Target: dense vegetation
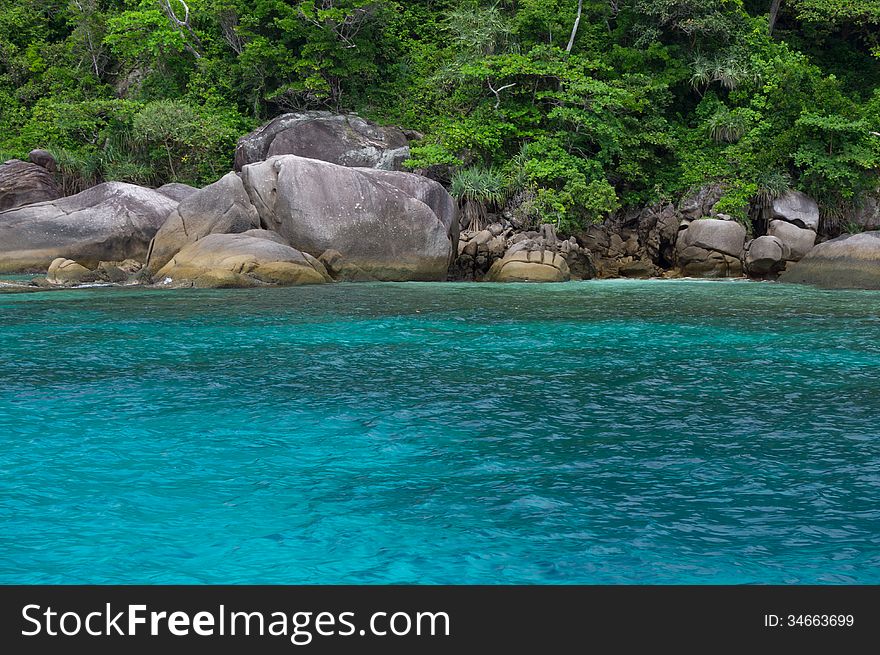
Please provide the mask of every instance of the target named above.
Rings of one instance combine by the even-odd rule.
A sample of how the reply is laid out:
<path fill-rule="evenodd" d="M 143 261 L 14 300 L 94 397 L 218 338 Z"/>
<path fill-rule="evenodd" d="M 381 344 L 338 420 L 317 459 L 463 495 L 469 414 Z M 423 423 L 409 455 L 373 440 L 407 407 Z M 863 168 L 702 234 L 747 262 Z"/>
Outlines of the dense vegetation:
<path fill-rule="evenodd" d="M 413 150 L 412 167 L 434 171 L 476 208 L 507 205 L 526 216 L 555 221 L 564 227 L 599 220 L 618 208 L 668 198 L 712 180 L 725 183 L 724 210 L 743 218 L 749 207 L 794 186 L 818 198 L 827 217 L 839 215 L 866 191 L 877 188 L 880 149 L 880 0 L 314 0 L 0 0 L 0 152 L 19 157 L 35 146 L 56 152 L 68 191 L 110 178 L 151 185 L 173 180 L 205 184 L 230 168 L 235 138 L 281 111 L 327 108 L 403 125 L 426 134 Z"/>

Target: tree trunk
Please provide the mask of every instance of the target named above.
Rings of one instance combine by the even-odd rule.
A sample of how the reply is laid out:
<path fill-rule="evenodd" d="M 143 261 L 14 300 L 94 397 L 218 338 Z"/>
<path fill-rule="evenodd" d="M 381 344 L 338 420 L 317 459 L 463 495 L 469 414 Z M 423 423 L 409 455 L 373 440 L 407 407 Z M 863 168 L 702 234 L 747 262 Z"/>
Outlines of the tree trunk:
<path fill-rule="evenodd" d="M 772 35 L 778 16 L 779 11 L 781 7 L 782 0 L 771 0 L 770 12 L 769 19 L 769 34 Z"/>
<path fill-rule="evenodd" d="M 579 27 L 582 15 L 583 4 L 583 0 L 579 0 L 576 18 L 572 29 L 571 36 L 566 49 L 566 52 L 569 53 L 572 51 Z"/>

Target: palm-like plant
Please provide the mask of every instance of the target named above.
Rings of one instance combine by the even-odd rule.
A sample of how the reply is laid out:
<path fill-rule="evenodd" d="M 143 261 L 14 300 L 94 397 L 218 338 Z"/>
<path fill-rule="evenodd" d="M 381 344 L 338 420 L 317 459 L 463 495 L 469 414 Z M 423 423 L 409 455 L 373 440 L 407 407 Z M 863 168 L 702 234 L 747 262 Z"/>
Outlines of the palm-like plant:
<path fill-rule="evenodd" d="M 756 180 L 757 192 L 753 198 L 752 205 L 757 211 L 757 219 L 755 213 L 752 214 L 753 219 L 761 221 L 760 233 L 766 233 L 769 223 L 773 202 L 790 191 L 792 182 L 791 177 L 786 171 L 769 171 Z"/>
<path fill-rule="evenodd" d="M 728 108 L 723 108 L 711 116 L 708 120 L 706 128 L 709 136 L 717 143 L 734 143 L 740 140 L 747 130 L 748 126 L 746 118 L 743 113 L 735 110 L 731 112 Z"/>
<path fill-rule="evenodd" d="M 88 151 L 75 151 L 64 148 L 48 148 L 56 161 L 59 181 L 63 195 L 73 195 L 99 183 L 102 179 L 102 163 L 100 153 Z"/>
<path fill-rule="evenodd" d="M 498 3 L 488 7 L 480 7 L 478 2 L 463 0 L 459 5 L 448 12 L 446 18 L 446 25 L 458 50 L 473 56 L 484 56 L 493 54 L 507 39 L 510 29 L 507 22 L 498 7 Z"/>
<path fill-rule="evenodd" d="M 692 71 L 690 83 L 695 90 L 703 91 L 713 83 L 717 83 L 726 90 L 731 91 L 748 82 L 756 81 L 758 76 L 747 63 L 735 55 L 729 54 L 720 54 L 711 59 L 701 55 L 696 56 L 692 63 Z"/>
<path fill-rule="evenodd" d="M 468 229 L 476 231 L 486 228 L 488 212 L 500 210 L 508 196 L 508 184 L 502 172 L 492 167 L 487 168 L 475 166 L 459 170 L 453 177 L 451 181 L 451 193 L 458 201 L 463 214 L 468 220 Z"/>

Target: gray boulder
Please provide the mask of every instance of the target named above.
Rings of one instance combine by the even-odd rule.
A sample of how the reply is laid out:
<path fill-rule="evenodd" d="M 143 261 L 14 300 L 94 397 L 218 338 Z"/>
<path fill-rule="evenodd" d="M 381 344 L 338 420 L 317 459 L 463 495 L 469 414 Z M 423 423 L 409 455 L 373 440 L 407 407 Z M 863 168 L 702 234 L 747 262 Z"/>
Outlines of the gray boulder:
<path fill-rule="evenodd" d="M 318 259 L 324 266 L 330 276 L 336 281 L 359 282 L 365 282 L 376 281 L 374 278 L 363 271 L 355 265 L 345 261 L 345 259 L 337 250 L 328 250 L 319 257 Z"/>
<path fill-rule="evenodd" d="M 61 197 L 61 193 L 53 176 L 50 171 L 43 167 L 34 163 L 17 160 L 10 160 L 0 165 L 0 211 L 11 209 L 35 203 L 54 200 Z"/>
<path fill-rule="evenodd" d="M 29 161 L 43 168 L 52 173 L 57 172 L 57 163 L 55 157 L 49 152 L 43 149 L 35 149 L 30 152 L 28 157 Z"/>
<path fill-rule="evenodd" d="M 281 234 L 292 247 L 317 257 L 329 250 L 337 250 L 347 262 L 377 280 L 445 280 L 452 249 L 449 228 L 428 205 L 389 182 L 384 173 L 362 168 L 348 168 L 317 160 L 288 155 L 245 166 L 242 176 L 245 187 L 260 216 L 263 227 Z"/>
<path fill-rule="evenodd" d="M 242 170 L 246 165 L 262 161 L 277 155 L 292 155 L 331 162 L 344 166 L 376 168 L 387 170 L 400 170 L 402 164 L 409 156 L 408 140 L 403 131 L 395 127 L 383 127 L 352 114 L 342 115 L 324 111 L 310 111 L 282 115 L 240 139 L 235 154 L 235 170 Z"/>
<path fill-rule="evenodd" d="M 683 248 L 693 246 L 716 251 L 736 257 L 741 257 L 746 237 L 746 230 L 742 225 L 734 221 L 728 221 L 716 219 L 703 219 L 694 221 L 678 235 L 677 245 Z"/>
<path fill-rule="evenodd" d="M 210 234 L 217 233 L 222 234 L 239 233 L 260 227 L 260 220 L 256 210 L 252 204 L 241 180 L 235 173 L 229 173 L 216 182 L 187 196 L 172 212 L 158 231 L 151 245 L 146 267 L 154 274 L 186 246 Z"/>
<path fill-rule="evenodd" d="M 880 229 L 880 192 L 864 196 L 858 203 L 854 212 L 847 217 L 849 222 L 863 230 L 875 230 Z"/>
<path fill-rule="evenodd" d="M 802 229 L 807 229 L 817 232 L 820 218 L 818 204 L 810 197 L 800 191 L 790 191 L 772 202 L 772 218 L 785 221 L 793 224 Z"/>
<path fill-rule="evenodd" d="M 0 212 L 0 272 L 46 270 L 53 260 L 61 257 L 73 260 L 92 269 L 101 261 L 144 260 L 151 240 L 176 206 L 176 202 L 154 190 L 118 182 L 100 184 L 76 195 L 52 201 L 38 203 Z"/>
<path fill-rule="evenodd" d="M 810 284 L 827 288 L 880 289 L 880 230 L 850 235 L 845 235 L 816 246 L 802 259 L 794 264 L 790 264 L 779 280 L 784 282 Z"/>
<path fill-rule="evenodd" d="M 772 220 L 769 225 L 768 235 L 779 239 L 785 246 L 788 250 L 788 254 L 786 258 L 789 261 L 797 261 L 801 259 L 814 247 L 817 235 L 815 231 L 798 227 L 794 224 L 783 220 Z"/>
<path fill-rule="evenodd" d="M 723 186 L 716 184 L 712 184 L 703 187 L 693 194 L 682 199 L 679 205 L 679 212 L 682 218 L 688 220 L 695 220 L 714 215 L 714 208 L 723 195 L 724 191 Z"/>
<path fill-rule="evenodd" d="M 790 252 L 786 244 L 777 237 L 765 235 L 752 240 L 747 246 L 745 257 L 745 265 L 749 274 L 755 276 L 764 276 L 777 273 L 784 267 L 785 263 L 790 257 Z"/>
<path fill-rule="evenodd" d="M 630 278 L 647 279 L 658 275 L 657 269 L 651 260 L 644 259 L 634 260 L 634 261 L 622 264 L 619 269 L 619 276 L 626 278 Z"/>
<path fill-rule="evenodd" d="M 458 204 L 441 184 L 421 175 L 396 171 L 375 170 L 370 173 L 378 179 L 396 187 L 408 195 L 419 200 L 429 207 L 446 227 L 452 247 L 451 252 L 456 253 L 460 232 L 458 221 Z"/>
<path fill-rule="evenodd" d="M 287 245 L 279 235 L 263 230 L 253 230 L 242 233 L 234 234 L 210 234 L 183 248 L 158 272 L 157 279 L 161 285 L 179 287 L 220 288 L 271 285 L 287 286 L 325 283 L 331 280 L 324 267 L 318 260 Z"/>
<path fill-rule="evenodd" d="M 689 247 L 678 251 L 678 265 L 681 272 L 684 276 L 714 278 L 739 277 L 743 275 L 743 265 L 741 259 L 716 251 L 693 247 Z"/>
<path fill-rule="evenodd" d="M 684 275 L 699 277 L 737 277 L 743 274 L 742 258 L 746 236 L 746 229 L 737 222 L 717 219 L 701 219 L 690 223 L 679 233 L 676 243 L 676 258 L 679 268 Z"/>
<path fill-rule="evenodd" d="M 639 214 L 637 221 L 637 241 L 644 244 L 645 255 L 656 265 L 668 264 L 674 260 L 674 246 L 681 221 L 680 215 L 672 204 L 659 203 L 653 206 L 644 208 Z"/>
<path fill-rule="evenodd" d="M 197 188 L 181 183 L 169 183 L 155 189 L 160 193 L 178 202 L 182 201 L 197 191 Z"/>

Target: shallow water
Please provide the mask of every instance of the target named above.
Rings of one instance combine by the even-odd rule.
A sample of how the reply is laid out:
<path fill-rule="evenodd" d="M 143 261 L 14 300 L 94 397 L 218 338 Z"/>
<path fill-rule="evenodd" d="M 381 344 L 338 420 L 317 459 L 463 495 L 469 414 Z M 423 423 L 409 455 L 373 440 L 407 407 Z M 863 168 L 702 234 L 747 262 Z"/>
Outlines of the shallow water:
<path fill-rule="evenodd" d="M 0 296 L 0 583 L 880 583 L 880 294 L 741 282 L 610 281 L 546 285 L 373 284 L 237 291 L 168 291 L 101 289 Z"/>

